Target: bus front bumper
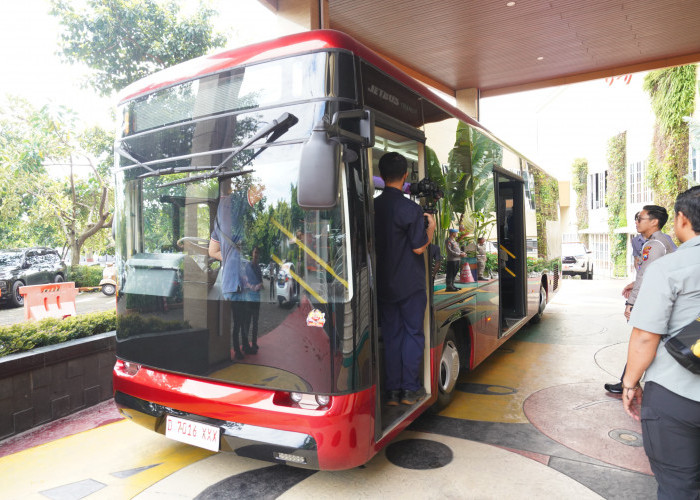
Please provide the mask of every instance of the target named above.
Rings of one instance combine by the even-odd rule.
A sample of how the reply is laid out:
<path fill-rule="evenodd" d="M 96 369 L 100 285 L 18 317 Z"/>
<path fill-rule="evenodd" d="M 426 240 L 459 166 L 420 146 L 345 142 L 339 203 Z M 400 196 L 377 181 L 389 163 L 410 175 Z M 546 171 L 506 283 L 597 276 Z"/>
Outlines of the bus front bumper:
<path fill-rule="evenodd" d="M 169 415 L 206 424 L 220 428 L 221 436 L 219 451 L 231 452 L 243 457 L 312 469 L 319 469 L 317 444 L 312 435 L 269 428 L 247 424 L 214 419 L 184 412 L 145 400 L 117 391 L 115 395 L 115 402 L 122 415 L 136 423 L 165 436 L 166 418 Z"/>

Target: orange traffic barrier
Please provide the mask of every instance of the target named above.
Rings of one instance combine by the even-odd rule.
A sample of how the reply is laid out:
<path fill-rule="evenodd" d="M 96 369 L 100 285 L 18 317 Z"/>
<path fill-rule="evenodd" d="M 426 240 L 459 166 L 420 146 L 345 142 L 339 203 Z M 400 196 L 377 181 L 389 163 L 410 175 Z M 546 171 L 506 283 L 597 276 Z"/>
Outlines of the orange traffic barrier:
<path fill-rule="evenodd" d="M 74 282 L 62 283 L 57 283 L 19 287 L 19 292 L 24 298 L 24 303 L 25 321 L 41 320 L 47 318 L 65 318 L 71 316 L 76 315 L 75 300 L 78 293 Z"/>

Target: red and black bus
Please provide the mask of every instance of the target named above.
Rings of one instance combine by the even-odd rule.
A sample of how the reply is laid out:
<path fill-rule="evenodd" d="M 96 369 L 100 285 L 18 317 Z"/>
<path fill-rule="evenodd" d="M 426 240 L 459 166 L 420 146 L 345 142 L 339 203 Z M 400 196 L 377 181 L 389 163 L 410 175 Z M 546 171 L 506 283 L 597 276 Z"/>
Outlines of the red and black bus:
<path fill-rule="evenodd" d="M 124 416 L 174 439 L 213 450 L 304 467 L 329 470 L 347 469 L 367 462 L 424 410 L 447 406 L 454 392 L 459 371 L 472 369 L 528 322 L 539 320 L 560 279 L 558 183 L 463 113 L 347 35 L 320 29 L 192 60 L 157 73 L 128 87 L 120 95 L 121 130 L 115 145 L 117 270 L 117 361 L 114 371 L 115 400 Z M 481 232 L 492 245 L 484 280 L 464 279 L 457 292 L 447 292 L 443 274 L 426 271 L 428 302 L 424 318 L 425 347 L 421 371 L 426 397 L 414 405 L 386 406 L 382 400 L 383 341 L 377 318 L 373 199 L 380 192 L 377 165 L 382 153 L 397 150 L 408 159 L 412 184 L 429 177 L 445 195 L 423 191 L 415 201 L 438 210 L 438 245 L 449 227 L 464 226 L 466 234 Z M 224 213 L 236 227 L 234 264 L 210 257 L 211 237 Z M 248 279 L 232 301 L 222 276 L 228 264 Z M 249 344 L 238 356 L 232 343 L 233 330 Z"/>

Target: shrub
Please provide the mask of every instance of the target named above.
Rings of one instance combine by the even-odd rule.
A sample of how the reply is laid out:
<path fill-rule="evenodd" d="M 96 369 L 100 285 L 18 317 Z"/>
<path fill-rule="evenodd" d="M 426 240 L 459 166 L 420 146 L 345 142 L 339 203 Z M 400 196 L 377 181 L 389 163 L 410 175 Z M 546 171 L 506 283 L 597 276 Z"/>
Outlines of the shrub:
<path fill-rule="evenodd" d="M 60 319 L 47 319 L 36 322 L 26 322 L 0 328 L 0 357 L 67 341 L 112 331 L 116 329 L 116 311 L 107 311 Z"/>
<path fill-rule="evenodd" d="M 101 266 L 73 266 L 69 268 L 68 273 L 67 281 L 75 282 L 76 288 L 83 287 L 97 287 L 102 278 L 102 274 L 103 270 Z"/>

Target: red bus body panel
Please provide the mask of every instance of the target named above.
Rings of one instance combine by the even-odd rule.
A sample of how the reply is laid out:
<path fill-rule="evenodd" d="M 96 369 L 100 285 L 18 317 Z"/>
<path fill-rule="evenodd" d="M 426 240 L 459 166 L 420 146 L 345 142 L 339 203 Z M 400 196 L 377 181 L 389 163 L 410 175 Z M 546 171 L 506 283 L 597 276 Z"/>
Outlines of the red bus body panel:
<path fill-rule="evenodd" d="M 215 419 L 269 428 L 283 431 L 307 433 L 314 438 L 318 446 L 318 465 L 321 470 L 344 470 L 364 464 L 368 461 L 435 401 L 437 388 L 434 376 L 431 384 L 433 397 L 426 401 L 378 442 L 374 440 L 375 424 L 376 386 L 351 394 L 333 396 L 329 408 L 314 410 L 294 407 L 274 402 L 277 391 L 233 385 L 176 374 L 144 367 L 134 376 L 127 374 L 122 361 L 118 359 L 113 372 L 113 386 L 114 390 L 143 400 L 188 413 Z M 435 356 L 441 354 L 432 348 L 430 357 L 431 373 L 436 369 Z"/>

